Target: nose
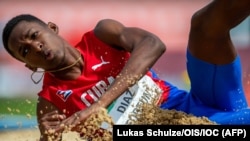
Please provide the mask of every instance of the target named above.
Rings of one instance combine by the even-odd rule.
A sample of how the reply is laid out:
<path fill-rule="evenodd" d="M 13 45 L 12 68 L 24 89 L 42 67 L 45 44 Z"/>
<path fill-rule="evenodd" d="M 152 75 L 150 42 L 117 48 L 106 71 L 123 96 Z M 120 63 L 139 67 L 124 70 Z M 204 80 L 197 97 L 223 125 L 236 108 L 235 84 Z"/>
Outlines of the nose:
<path fill-rule="evenodd" d="M 35 51 L 35 52 L 39 52 L 42 51 L 43 45 L 42 43 L 38 42 L 34 42 L 32 45 Z"/>

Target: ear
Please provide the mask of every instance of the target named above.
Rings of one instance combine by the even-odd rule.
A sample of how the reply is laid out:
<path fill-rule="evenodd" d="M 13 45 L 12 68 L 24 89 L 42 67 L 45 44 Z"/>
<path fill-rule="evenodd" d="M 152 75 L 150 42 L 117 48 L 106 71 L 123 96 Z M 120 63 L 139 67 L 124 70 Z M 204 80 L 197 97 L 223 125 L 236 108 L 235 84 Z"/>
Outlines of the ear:
<path fill-rule="evenodd" d="M 57 35 L 59 33 L 59 29 L 57 25 L 51 22 L 48 22 L 47 26 L 48 24 L 48 28 L 49 28 L 55 32 Z"/>
<path fill-rule="evenodd" d="M 37 71 L 37 68 L 35 67 L 30 66 L 32 65 L 26 64 L 25 63 L 25 67 L 29 69 L 34 72 Z"/>

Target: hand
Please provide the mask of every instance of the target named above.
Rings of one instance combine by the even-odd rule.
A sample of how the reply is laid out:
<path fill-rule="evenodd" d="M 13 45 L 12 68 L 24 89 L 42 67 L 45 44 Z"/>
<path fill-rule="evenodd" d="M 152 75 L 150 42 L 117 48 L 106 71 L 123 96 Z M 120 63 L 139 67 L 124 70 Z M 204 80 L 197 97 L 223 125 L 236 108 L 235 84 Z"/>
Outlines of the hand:
<path fill-rule="evenodd" d="M 54 135 L 55 132 L 59 132 L 61 130 L 56 130 L 55 131 L 56 127 L 60 126 L 62 119 L 63 121 L 66 117 L 65 115 L 61 114 L 59 114 L 57 110 L 50 112 L 43 115 L 43 117 L 39 120 L 39 124 L 41 131 L 42 134 L 44 135 L 48 135 L 48 136 L 52 134 Z"/>
<path fill-rule="evenodd" d="M 63 130 L 70 131 L 76 131 L 80 133 L 81 133 L 81 127 L 88 117 L 89 117 L 93 114 L 97 113 L 101 107 L 98 103 L 96 103 L 92 105 L 88 108 L 77 112 L 71 116 L 66 119 L 62 121 L 60 126 L 57 126 L 57 128 L 55 128 L 55 131 L 59 131 Z"/>

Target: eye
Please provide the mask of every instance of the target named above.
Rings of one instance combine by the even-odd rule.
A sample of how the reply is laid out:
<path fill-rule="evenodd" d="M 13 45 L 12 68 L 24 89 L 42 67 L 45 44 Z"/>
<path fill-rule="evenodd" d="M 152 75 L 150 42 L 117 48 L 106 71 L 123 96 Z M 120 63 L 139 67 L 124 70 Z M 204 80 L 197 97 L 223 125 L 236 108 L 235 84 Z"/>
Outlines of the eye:
<path fill-rule="evenodd" d="M 24 57 L 28 54 L 29 50 L 28 47 L 23 47 L 22 54 L 23 58 Z"/>
<path fill-rule="evenodd" d="M 31 39 L 36 39 L 37 35 L 38 37 L 38 32 L 37 31 L 31 34 Z"/>

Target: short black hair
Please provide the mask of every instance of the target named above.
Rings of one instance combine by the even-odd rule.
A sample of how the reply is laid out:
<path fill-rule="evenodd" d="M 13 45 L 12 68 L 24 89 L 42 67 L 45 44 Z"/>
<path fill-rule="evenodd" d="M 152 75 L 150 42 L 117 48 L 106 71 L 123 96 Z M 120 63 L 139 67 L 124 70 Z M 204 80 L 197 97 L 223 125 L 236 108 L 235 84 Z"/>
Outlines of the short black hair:
<path fill-rule="evenodd" d="M 22 21 L 32 22 L 36 22 L 42 25 L 46 25 L 47 24 L 40 19 L 32 15 L 28 14 L 20 14 L 22 15 L 18 15 L 9 20 L 6 24 L 3 30 L 2 37 L 2 39 L 4 47 L 8 53 L 14 57 L 15 57 L 13 53 L 10 50 L 8 46 L 8 43 L 9 37 L 13 29 L 16 25 Z"/>

